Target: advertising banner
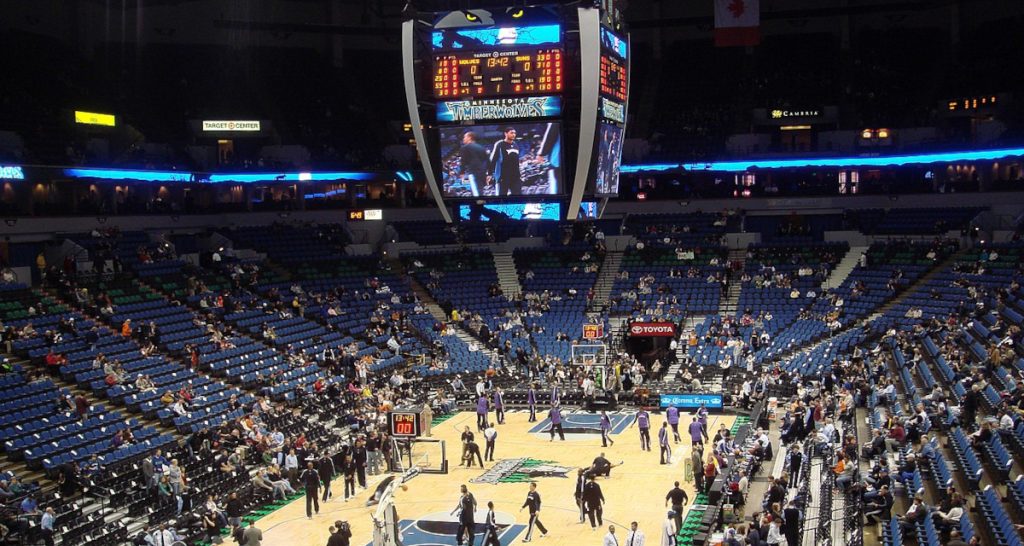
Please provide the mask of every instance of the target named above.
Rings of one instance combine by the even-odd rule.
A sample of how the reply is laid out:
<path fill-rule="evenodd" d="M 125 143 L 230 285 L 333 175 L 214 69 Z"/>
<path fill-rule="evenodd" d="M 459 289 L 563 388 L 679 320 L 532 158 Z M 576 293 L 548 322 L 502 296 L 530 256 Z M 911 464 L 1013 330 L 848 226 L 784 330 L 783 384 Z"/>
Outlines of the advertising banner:
<path fill-rule="evenodd" d="M 696 409 L 703 403 L 707 409 L 722 409 L 724 404 L 723 398 L 722 394 L 675 393 L 677 394 L 664 394 L 660 395 L 660 407 L 665 408 L 672 404 L 681 409 Z"/>

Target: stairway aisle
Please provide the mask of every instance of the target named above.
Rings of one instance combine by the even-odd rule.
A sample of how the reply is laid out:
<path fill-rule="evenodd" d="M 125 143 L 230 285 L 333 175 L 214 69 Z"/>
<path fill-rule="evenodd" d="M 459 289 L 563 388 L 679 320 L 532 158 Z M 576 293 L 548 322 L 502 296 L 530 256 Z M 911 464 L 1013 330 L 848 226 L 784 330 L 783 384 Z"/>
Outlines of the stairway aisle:
<path fill-rule="evenodd" d="M 720 317 L 735 315 L 742 286 L 740 281 L 745 265 L 746 253 L 746 249 L 730 249 L 728 257 L 729 268 L 727 271 L 729 278 L 728 289 L 720 301 L 718 313 Z M 735 263 L 739 263 L 738 267 L 733 270 L 732 266 Z"/>
<path fill-rule="evenodd" d="M 607 307 L 615 281 L 618 276 L 623 257 L 623 251 L 609 251 L 606 254 L 597 277 L 594 284 L 594 288 L 595 294 L 590 307 L 590 311 L 599 311 Z"/>
<path fill-rule="evenodd" d="M 503 293 L 507 296 L 515 296 L 522 293 L 522 287 L 520 283 L 516 266 L 512 254 L 508 252 L 492 252 L 493 259 L 499 282 Z"/>
<path fill-rule="evenodd" d="M 867 251 L 869 247 L 865 246 L 853 246 L 833 269 L 830 274 L 822 283 L 821 288 L 826 290 L 838 287 L 843 283 L 858 264 L 861 254 Z"/>

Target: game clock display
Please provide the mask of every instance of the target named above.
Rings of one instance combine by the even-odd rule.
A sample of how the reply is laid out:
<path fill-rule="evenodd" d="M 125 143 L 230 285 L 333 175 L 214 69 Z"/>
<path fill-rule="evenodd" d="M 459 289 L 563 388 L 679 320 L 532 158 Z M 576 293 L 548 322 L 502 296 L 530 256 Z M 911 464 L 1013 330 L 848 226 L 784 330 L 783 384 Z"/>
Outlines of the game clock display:
<path fill-rule="evenodd" d="M 627 99 L 628 87 L 626 66 L 620 60 L 609 54 L 602 53 L 600 61 L 600 95 L 621 103 L 625 103 Z"/>
<path fill-rule="evenodd" d="M 412 412 L 405 412 L 393 411 L 388 414 L 389 428 L 393 437 L 417 437 L 420 433 L 420 419 L 419 414 Z"/>
<path fill-rule="evenodd" d="M 561 92 L 563 88 L 563 51 L 559 48 L 526 48 L 512 51 L 456 52 L 435 56 L 433 89 L 436 98 L 485 97 Z"/>

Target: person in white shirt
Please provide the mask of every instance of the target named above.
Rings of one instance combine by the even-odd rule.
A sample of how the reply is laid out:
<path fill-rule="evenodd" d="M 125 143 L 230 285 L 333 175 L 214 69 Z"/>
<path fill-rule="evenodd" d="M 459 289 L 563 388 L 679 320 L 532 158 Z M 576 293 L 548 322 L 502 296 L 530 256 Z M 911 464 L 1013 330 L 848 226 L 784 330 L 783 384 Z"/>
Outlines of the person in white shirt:
<path fill-rule="evenodd" d="M 1000 418 L 1000 429 L 1006 431 L 1010 431 L 1014 429 L 1014 421 L 1008 412 L 1004 412 Z"/>
<path fill-rule="evenodd" d="M 638 525 L 636 521 L 632 521 L 631 524 L 631 530 L 627 533 L 627 537 L 624 546 L 645 546 L 645 536 L 643 532 L 638 529 Z"/>
<path fill-rule="evenodd" d="M 769 527 L 767 537 L 767 543 L 770 545 L 783 545 L 788 543 L 785 537 L 781 532 L 780 527 L 780 523 L 778 519 L 773 519 Z"/>
<path fill-rule="evenodd" d="M 615 525 L 610 525 L 608 534 L 606 534 L 603 540 L 603 546 L 620 546 L 620 545 L 615 534 Z"/>
<path fill-rule="evenodd" d="M 675 511 L 669 510 L 666 518 L 662 526 L 660 546 L 675 546 L 676 542 L 676 535 L 677 531 L 674 519 L 675 515 Z"/>
<path fill-rule="evenodd" d="M 476 384 L 475 388 L 477 397 L 484 396 L 486 388 L 485 384 L 482 378 L 478 378 L 478 382 Z"/>

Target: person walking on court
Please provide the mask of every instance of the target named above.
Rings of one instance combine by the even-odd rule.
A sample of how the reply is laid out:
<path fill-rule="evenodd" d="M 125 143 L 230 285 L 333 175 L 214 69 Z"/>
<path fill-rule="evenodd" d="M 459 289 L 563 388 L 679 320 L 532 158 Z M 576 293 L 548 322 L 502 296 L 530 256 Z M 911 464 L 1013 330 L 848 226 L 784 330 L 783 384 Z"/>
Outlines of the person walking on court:
<path fill-rule="evenodd" d="M 466 485 L 461 485 L 461 495 L 458 506 L 451 512 L 452 516 L 458 514 L 459 523 L 456 540 L 458 545 L 462 545 L 465 541 L 469 546 L 473 546 L 475 536 L 474 532 L 475 520 L 474 512 L 477 508 L 477 504 L 475 499 L 468 489 Z"/>
<path fill-rule="evenodd" d="M 678 530 L 682 525 L 682 519 L 683 507 L 690 501 L 685 491 L 680 488 L 680 482 L 676 481 L 674 484 L 674 488 L 670 490 L 666 496 L 666 504 L 670 504 L 670 508 L 675 514 L 674 522 Z"/>
<path fill-rule="evenodd" d="M 478 430 L 481 431 L 486 427 L 487 423 L 488 409 L 489 403 L 486 394 L 481 394 L 478 399 L 476 408 L 477 416 L 477 422 Z"/>
<path fill-rule="evenodd" d="M 641 450 L 651 451 L 651 442 L 649 430 L 650 424 L 650 418 L 648 412 L 642 406 L 635 416 L 635 419 L 630 426 L 631 429 L 634 425 L 638 426 L 640 434 L 641 446 Z"/>
<path fill-rule="evenodd" d="M 529 409 L 530 414 L 528 422 L 537 422 L 536 412 L 537 396 L 535 383 L 531 383 L 527 395 L 527 401 Z"/>
<path fill-rule="evenodd" d="M 615 534 L 615 526 L 610 524 L 608 534 L 606 534 L 603 540 L 603 546 L 620 546 L 617 538 Z"/>
<path fill-rule="evenodd" d="M 541 507 L 541 496 L 536 492 L 537 487 L 536 482 L 530 482 L 529 491 L 525 501 L 520 511 L 524 508 L 528 508 L 530 514 L 527 532 L 523 542 L 530 542 L 532 538 L 533 527 L 535 526 L 539 529 L 543 537 L 547 535 L 547 530 L 539 519 L 539 514 Z"/>
<path fill-rule="evenodd" d="M 663 465 L 671 463 L 671 445 L 669 439 L 668 423 L 664 421 L 659 433 L 660 462 Z"/>
<path fill-rule="evenodd" d="M 587 515 L 594 530 L 599 526 L 603 526 L 603 504 L 605 500 L 600 485 L 596 483 L 595 476 L 590 476 L 584 488 L 583 495 L 583 499 Z"/>
<path fill-rule="evenodd" d="M 346 454 L 341 464 L 341 472 L 343 476 L 344 486 L 344 499 L 346 503 L 350 497 L 354 497 L 356 493 L 356 467 L 350 454 Z"/>
<path fill-rule="evenodd" d="M 322 501 L 326 502 L 333 496 L 331 490 L 331 484 L 335 471 L 335 467 L 333 461 L 329 455 L 325 452 L 317 462 L 317 468 L 323 487 L 323 494 Z"/>
<path fill-rule="evenodd" d="M 352 452 L 353 461 L 355 465 L 358 483 L 361 488 L 366 489 L 367 485 L 366 478 L 366 470 L 368 458 L 368 453 L 365 447 L 364 441 L 360 438 L 356 442 Z"/>
<path fill-rule="evenodd" d="M 312 461 L 308 461 L 307 466 L 300 477 L 300 482 L 304 484 L 306 496 L 306 507 L 307 519 L 312 519 L 313 513 L 319 513 L 319 490 L 321 481 L 320 476 Z"/>
<path fill-rule="evenodd" d="M 578 471 L 577 479 L 574 492 L 574 496 L 579 512 L 579 523 L 582 524 L 585 520 L 585 508 L 583 499 L 583 495 L 587 481 L 587 476 L 584 468 L 580 468 Z"/>
<path fill-rule="evenodd" d="M 688 427 L 688 433 L 691 439 L 691 445 L 703 445 L 705 436 L 703 430 L 703 428 L 695 415 Z"/>
<path fill-rule="evenodd" d="M 631 529 L 627 534 L 625 546 L 645 546 L 645 536 L 643 532 L 638 529 L 638 523 L 634 520 L 631 524 Z"/>
<path fill-rule="evenodd" d="M 610 439 L 611 425 L 610 417 L 608 416 L 606 411 L 602 410 L 600 418 L 600 427 L 602 443 L 602 447 L 608 447 L 608 444 L 614 445 L 614 440 Z"/>
<path fill-rule="evenodd" d="M 550 427 L 550 441 L 554 440 L 556 429 L 561 440 L 564 441 L 565 437 L 562 425 L 562 420 L 561 411 L 558 405 L 554 404 L 549 412 L 549 417 L 551 422 Z"/>
<path fill-rule="evenodd" d="M 675 443 L 679 443 L 681 438 L 678 431 L 679 417 L 679 411 L 674 404 L 670 404 L 666 410 L 666 418 L 669 425 L 671 426 Z"/>
<path fill-rule="evenodd" d="M 261 542 L 263 539 L 262 531 L 252 524 L 250 524 L 243 533 L 243 544 L 246 546 L 261 546 Z"/>
<path fill-rule="evenodd" d="M 498 432 L 493 423 L 489 423 L 486 429 L 484 430 L 483 435 L 485 439 L 485 450 L 484 459 L 488 461 L 494 461 L 494 452 L 496 439 Z"/>
<path fill-rule="evenodd" d="M 488 501 L 487 505 L 488 509 L 485 521 L 485 537 L 482 546 L 502 546 L 499 538 L 494 509 L 494 505 L 492 501 Z"/>
<path fill-rule="evenodd" d="M 493 403 L 496 414 L 496 418 L 497 424 L 504 424 L 504 406 L 503 393 L 500 388 L 496 388 L 493 397 Z"/>
<path fill-rule="evenodd" d="M 674 511 L 670 510 L 667 515 L 662 527 L 660 546 L 676 546 L 676 535 L 678 530 L 675 524 L 675 517 L 676 515 Z"/>

